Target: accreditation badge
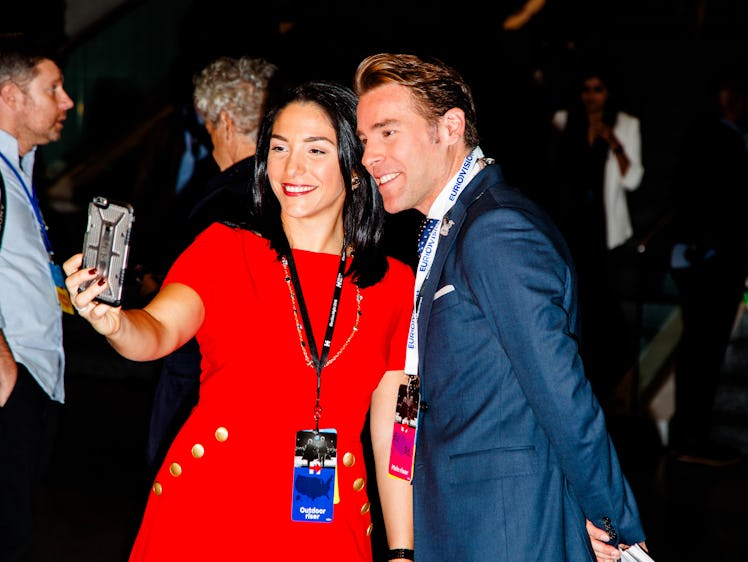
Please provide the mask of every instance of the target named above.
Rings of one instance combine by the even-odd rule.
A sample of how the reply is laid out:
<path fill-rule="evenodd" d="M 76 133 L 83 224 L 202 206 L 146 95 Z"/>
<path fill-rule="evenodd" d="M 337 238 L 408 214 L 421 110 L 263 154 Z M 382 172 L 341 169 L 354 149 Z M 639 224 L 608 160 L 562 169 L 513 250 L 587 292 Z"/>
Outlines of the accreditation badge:
<path fill-rule="evenodd" d="M 65 313 L 74 314 L 74 308 L 73 308 L 69 293 L 64 282 L 64 275 L 61 266 L 50 261 L 50 268 L 56 289 L 56 291 L 61 308 Z"/>
<path fill-rule="evenodd" d="M 333 505 L 339 501 L 337 474 L 337 433 L 335 429 L 325 429 L 320 431 L 302 430 L 297 432 L 295 446 L 292 509 L 292 520 L 302 522 L 330 523 L 333 519 Z"/>
<path fill-rule="evenodd" d="M 420 402 L 420 395 L 417 377 L 411 377 L 411 382 L 400 386 L 398 394 L 398 400 L 394 418 L 392 441 L 390 453 L 389 474 L 408 481 L 412 480 L 415 454 L 415 448 Z"/>

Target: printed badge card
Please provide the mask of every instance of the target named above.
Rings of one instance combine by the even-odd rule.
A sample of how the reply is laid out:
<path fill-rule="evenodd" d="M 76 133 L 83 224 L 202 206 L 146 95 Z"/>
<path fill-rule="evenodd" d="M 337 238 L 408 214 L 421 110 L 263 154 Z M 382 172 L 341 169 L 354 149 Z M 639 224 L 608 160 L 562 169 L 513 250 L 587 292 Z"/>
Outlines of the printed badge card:
<path fill-rule="evenodd" d="M 333 508 L 335 501 L 337 458 L 337 434 L 335 430 L 325 429 L 318 432 L 311 430 L 304 430 L 297 432 L 294 462 L 294 473 L 292 511 L 292 521 L 330 523 L 333 519 Z"/>
<path fill-rule="evenodd" d="M 393 476 L 410 481 L 412 478 L 417 428 L 419 403 L 420 399 L 418 387 L 413 385 L 401 385 L 399 389 L 398 403 L 395 414 L 391 447 L 389 473 Z"/>

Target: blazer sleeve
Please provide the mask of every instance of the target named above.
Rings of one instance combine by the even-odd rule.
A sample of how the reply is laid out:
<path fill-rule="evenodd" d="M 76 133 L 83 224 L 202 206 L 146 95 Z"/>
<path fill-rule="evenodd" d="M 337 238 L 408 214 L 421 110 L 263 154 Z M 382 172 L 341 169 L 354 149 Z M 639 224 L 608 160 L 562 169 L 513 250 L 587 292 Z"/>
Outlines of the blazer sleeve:
<path fill-rule="evenodd" d="M 618 541 L 633 544 L 645 539 L 634 495 L 623 473 L 613 444 L 608 434 L 602 410 L 585 376 L 574 331 L 576 308 L 574 279 L 560 249 L 561 240 L 537 215 L 522 209 L 502 207 L 480 215 L 466 231 L 464 242 L 461 246 L 463 273 L 475 298 L 503 346 L 530 408 L 545 432 L 586 517 L 600 528 L 605 528 L 602 518 L 607 517 L 619 534 Z"/>
<path fill-rule="evenodd" d="M 644 173 L 644 169 L 642 163 L 642 156 L 640 122 L 636 117 L 620 112 L 614 130 L 614 134 L 622 145 L 630 163 L 625 175 L 622 175 L 620 179 L 620 185 L 629 191 L 634 191 L 640 186 Z"/>

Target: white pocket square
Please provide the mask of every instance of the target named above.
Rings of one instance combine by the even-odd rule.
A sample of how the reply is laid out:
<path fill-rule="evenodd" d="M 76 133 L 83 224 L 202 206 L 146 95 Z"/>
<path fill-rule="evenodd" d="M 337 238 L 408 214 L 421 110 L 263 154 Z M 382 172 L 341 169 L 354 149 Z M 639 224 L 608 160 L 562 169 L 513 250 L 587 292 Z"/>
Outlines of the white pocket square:
<path fill-rule="evenodd" d="M 446 285 L 441 288 L 437 290 L 434 296 L 434 300 L 436 300 L 448 293 L 453 292 L 455 289 L 453 285 Z"/>

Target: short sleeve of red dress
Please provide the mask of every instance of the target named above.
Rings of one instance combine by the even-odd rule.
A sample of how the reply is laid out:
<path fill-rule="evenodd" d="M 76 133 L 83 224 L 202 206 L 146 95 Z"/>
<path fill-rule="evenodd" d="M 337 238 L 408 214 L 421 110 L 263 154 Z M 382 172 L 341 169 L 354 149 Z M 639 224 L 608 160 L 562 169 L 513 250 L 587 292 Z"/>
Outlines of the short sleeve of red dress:
<path fill-rule="evenodd" d="M 217 284 L 229 284 L 228 273 L 237 263 L 238 250 L 242 244 L 242 237 L 239 230 L 220 224 L 213 224 L 196 237 L 195 241 L 179 256 L 170 269 L 162 285 L 176 282 L 188 285 L 201 295 L 206 295 L 213 292 Z"/>
<path fill-rule="evenodd" d="M 163 284 L 180 283 L 193 288 L 202 299 L 205 309 L 205 320 L 196 335 L 203 357 L 201 368 L 203 381 L 241 359 L 246 362 L 246 355 L 237 356 L 237 350 L 252 350 L 253 330 L 262 329 L 263 319 L 273 312 L 271 288 L 267 286 L 267 280 L 277 279 L 279 266 L 275 252 L 271 251 L 266 240 L 247 230 L 216 223 L 205 229 L 177 259 L 166 276 Z"/>

